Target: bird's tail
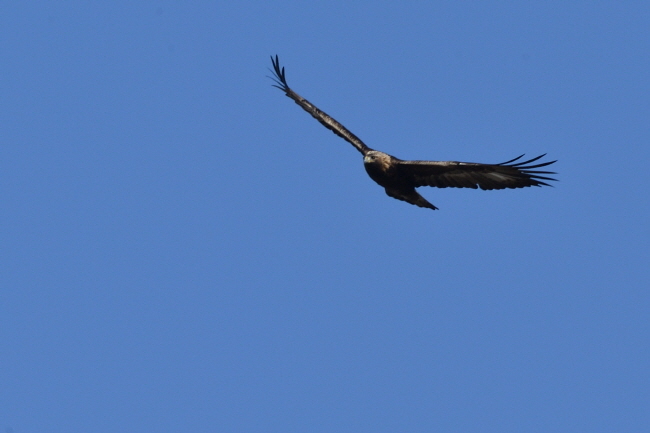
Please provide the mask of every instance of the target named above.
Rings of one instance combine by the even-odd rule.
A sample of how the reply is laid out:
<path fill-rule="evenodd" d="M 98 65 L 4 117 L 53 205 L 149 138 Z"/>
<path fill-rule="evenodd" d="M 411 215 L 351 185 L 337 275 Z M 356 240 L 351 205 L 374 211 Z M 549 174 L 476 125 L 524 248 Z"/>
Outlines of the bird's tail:
<path fill-rule="evenodd" d="M 437 207 L 430 203 L 423 197 L 413 188 L 411 189 L 407 189 L 385 188 L 386 194 L 391 197 L 407 202 L 420 207 L 427 208 L 434 210 L 438 209 Z"/>

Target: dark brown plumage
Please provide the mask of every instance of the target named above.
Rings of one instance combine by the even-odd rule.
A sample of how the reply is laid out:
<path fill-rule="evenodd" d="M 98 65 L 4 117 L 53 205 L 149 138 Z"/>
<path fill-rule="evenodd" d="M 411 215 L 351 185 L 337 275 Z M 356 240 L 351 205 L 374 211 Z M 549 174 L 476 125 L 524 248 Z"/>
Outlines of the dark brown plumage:
<path fill-rule="evenodd" d="M 486 190 L 527 187 L 532 186 L 551 186 L 546 181 L 555 181 L 555 179 L 543 175 L 556 173 L 536 169 L 550 165 L 557 161 L 530 164 L 546 156 L 544 154 L 530 160 L 519 162 L 523 155 L 500 164 L 488 164 L 447 161 L 409 161 L 401 160 L 383 152 L 371 149 L 341 124 L 292 90 L 287 84 L 284 67 L 280 67 L 277 54 L 272 60 L 275 85 L 327 128 L 353 145 L 364 157 L 364 166 L 368 174 L 375 182 L 384 187 L 388 196 L 425 208 L 438 209 L 416 191 L 415 187 L 426 186 L 443 188 L 450 187 L 481 189 Z"/>

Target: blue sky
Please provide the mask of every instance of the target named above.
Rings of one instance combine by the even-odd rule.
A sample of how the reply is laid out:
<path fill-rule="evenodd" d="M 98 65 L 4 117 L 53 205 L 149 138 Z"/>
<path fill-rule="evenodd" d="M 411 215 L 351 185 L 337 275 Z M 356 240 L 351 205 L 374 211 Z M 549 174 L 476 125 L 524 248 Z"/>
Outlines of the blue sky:
<path fill-rule="evenodd" d="M 0 5 L 0 244 L 0 432 L 192 432 L 637 432 L 650 430 L 649 216 L 650 6 L 647 2 L 366 2 L 68 2 L 39 5 L 13 2 Z M 523 153 L 558 159 L 556 187 L 498 191 L 421 188 L 420 193 L 441 209 L 434 212 L 391 199 L 365 175 L 360 154 L 301 110 L 266 79 L 271 55 L 279 54 L 292 88 L 344 124 L 370 146 L 406 159 L 502 162 Z"/>

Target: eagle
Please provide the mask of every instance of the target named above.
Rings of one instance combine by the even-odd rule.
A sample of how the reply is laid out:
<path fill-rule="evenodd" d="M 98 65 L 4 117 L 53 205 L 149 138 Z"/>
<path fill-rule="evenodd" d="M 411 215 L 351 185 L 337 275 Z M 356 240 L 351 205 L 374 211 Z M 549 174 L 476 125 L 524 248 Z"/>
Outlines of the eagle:
<path fill-rule="evenodd" d="M 299 95 L 287 85 L 284 67 L 280 67 L 278 56 L 271 56 L 273 68 L 272 72 L 273 86 L 279 89 L 328 129 L 348 142 L 363 155 L 364 168 L 371 179 L 384 188 L 388 196 L 420 207 L 434 210 L 439 209 L 429 202 L 416 191 L 416 187 L 427 186 L 442 188 L 452 187 L 491 190 L 522 188 L 532 186 L 552 186 L 545 182 L 557 180 L 543 175 L 557 174 L 553 172 L 536 170 L 551 165 L 557 161 L 533 163 L 543 158 L 546 154 L 521 162 L 522 155 L 500 164 L 489 164 L 451 161 L 402 160 L 383 152 L 372 149 L 336 120 Z"/>

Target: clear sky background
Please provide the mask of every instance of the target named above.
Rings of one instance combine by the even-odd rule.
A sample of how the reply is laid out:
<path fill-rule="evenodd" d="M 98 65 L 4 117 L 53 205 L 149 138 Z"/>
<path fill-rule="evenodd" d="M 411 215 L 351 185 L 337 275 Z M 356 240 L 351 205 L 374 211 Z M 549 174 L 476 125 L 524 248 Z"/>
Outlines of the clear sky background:
<path fill-rule="evenodd" d="M 0 13 L 0 431 L 10 433 L 83 432 L 650 432 L 650 18 L 649 1 L 280 2 L 249 1 L 3 2 Z M 391 199 L 365 173 L 359 152 L 324 128 L 271 85 L 269 56 L 278 53 L 291 86 L 375 148 L 405 159 L 453 160 L 495 163 L 523 154 L 558 159 L 556 187 L 498 191 L 421 188 L 420 192 L 441 209 L 434 212 Z"/>

